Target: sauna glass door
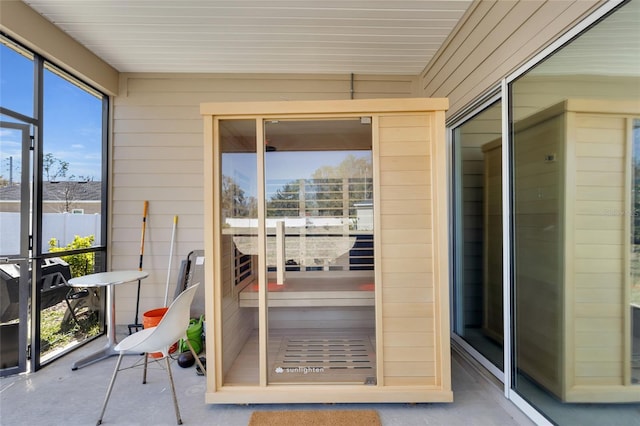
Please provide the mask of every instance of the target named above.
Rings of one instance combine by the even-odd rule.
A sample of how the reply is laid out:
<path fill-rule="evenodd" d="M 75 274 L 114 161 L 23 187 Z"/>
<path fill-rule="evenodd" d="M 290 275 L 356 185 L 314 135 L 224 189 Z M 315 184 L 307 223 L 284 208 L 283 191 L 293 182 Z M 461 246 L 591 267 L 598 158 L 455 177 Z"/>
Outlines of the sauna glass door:
<path fill-rule="evenodd" d="M 266 255 L 267 357 L 267 379 L 269 384 L 303 383 L 342 384 L 376 384 L 375 327 L 373 243 L 373 176 L 371 119 L 367 117 L 327 120 L 265 120 L 264 125 L 265 142 L 264 147 Z"/>
<path fill-rule="evenodd" d="M 257 295 L 258 281 L 258 196 L 256 138 L 256 120 L 220 120 L 218 124 L 220 168 L 219 181 L 220 201 L 219 199 L 220 233 L 217 281 L 220 285 L 216 289 L 216 300 L 220 301 L 223 384 L 232 386 L 249 385 L 257 386 L 260 382 L 259 361 L 259 337 L 257 315 L 257 297 L 250 304 L 240 298 L 241 292 L 254 290 Z"/>

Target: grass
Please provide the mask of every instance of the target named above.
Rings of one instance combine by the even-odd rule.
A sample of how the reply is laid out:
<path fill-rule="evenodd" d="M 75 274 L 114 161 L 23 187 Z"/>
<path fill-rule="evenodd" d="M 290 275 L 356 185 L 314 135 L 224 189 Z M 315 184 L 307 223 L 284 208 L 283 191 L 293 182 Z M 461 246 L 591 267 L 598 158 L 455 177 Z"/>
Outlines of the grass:
<path fill-rule="evenodd" d="M 75 312 L 79 322 L 77 323 L 71 319 L 65 322 L 64 317 L 68 307 L 64 301 L 41 311 L 41 355 L 45 355 L 49 353 L 66 347 L 75 342 L 80 342 L 86 339 L 96 336 L 102 331 L 98 320 L 99 316 L 97 312 L 82 308 Z"/>

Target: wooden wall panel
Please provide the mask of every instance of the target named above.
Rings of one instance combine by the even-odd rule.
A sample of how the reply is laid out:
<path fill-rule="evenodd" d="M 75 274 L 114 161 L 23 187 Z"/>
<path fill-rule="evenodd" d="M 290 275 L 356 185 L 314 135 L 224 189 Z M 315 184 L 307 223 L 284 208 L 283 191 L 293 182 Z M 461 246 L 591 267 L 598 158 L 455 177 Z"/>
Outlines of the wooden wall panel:
<path fill-rule="evenodd" d="M 403 210 L 381 208 L 382 251 L 380 267 L 383 273 L 382 292 L 384 383 L 400 383 L 409 376 L 415 384 L 434 383 L 436 358 L 432 356 L 425 360 L 420 354 L 434 352 L 434 293 L 431 280 L 424 279 L 433 271 L 433 260 L 432 245 L 433 241 L 430 193 L 424 193 L 423 188 L 432 184 L 430 157 L 431 130 L 425 116 L 383 116 L 379 118 L 380 175 L 381 199 L 377 202 L 383 206 L 387 203 L 405 206 Z M 401 185 L 405 188 L 402 194 L 385 191 L 385 187 L 395 187 Z M 392 235 L 400 231 L 402 238 L 386 240 L 385 236 Z M 397 329 L 400 325 L 412 322 L 411 328 Z M 425 321 L 415 321 L 415 315 L 425 316 Z M 414 353 L 401 349 L 411 347 Z M 424 377 L 424 381 L 417 380 L 415 376 Z"/>
<path fill-rule="evenodd" d="M 620 305 L 625 299 L 625 288 L 629 282 L 627 278 L 612 282 L 607 279 L 614 273 L 622 278 L 625 271 L 627 245 L 608 241 L 596 241 L 588 243 L 573 242 L 574 264 L 574 273 L 593 276 L 589 283 L 573 277 L 573 299 L 571 303 L 583 314 L 576 314 L 572 339 L 574 343 L 570 365 L 575 363 L 575 376 L 571 381 L 573 386 L 589 386 L 596 378 L 599 385 L 624 385 L 625 370 L 631 368 L 625 362 L 624 352 L 629 350 L 625 343 L 623 311 L 616 314 L 605 311 L 587 313 L 578 306 L 591 304 Z M 588 174 L 595 179 L 584 183 L 576 183 L 576 198 L 574 208 L 573 234 L 578 236 L 583 230 L 600 231 L 615 235 L 622 241 L 629 238 L 627 224 L 629 218 L 624 200 L 629 197 L 625 167 L 627 150 L 626 119 L 622 116 L 588 113 L 569 113 L 576 128 L 571 134 L 575 136 L 576 173 Z M 603 191 L 614 195 L 613 199 L 603 200 Z M 604 356 L 594 356 L 600 352 L 604 348 L 609 349 Z"/>
<path fill-rule="evenodd" d="M 366 329 L 371 327 L 375 322 L 375 315 L 373 307 L 357 307 L 350 306 L 344 307 L 301 308 L 303 307 L 270 309 L 269 316 L 269 326 L 271 330 L 278 329 L 332 329 L 336 330 L 345 329 Z"/>
<path fill-rule="evenodd" d="M 483 313 L 481 301 L 483 297 L 483 277 L 484 273 L 483 256 L 483 247 L 487 242 L 483 211 L 486 198 L 484 194 L 485 188 L 485 157 L 482 146 L 500 137 L 501 128 L 500 103 L 484 111 L 457 129 L 454 138 L 456 142 L 456 155 L 461 167 L 460 174 L 455 178 L 460 180 L 458 186 L 462 203 L 462 226 L 463 244 L 459 251 L 464 254 L 462 279 L 463 285 L 464 327 L 480 328 L 483 322 Z M 500 194 L 489 198 L 499 200 Z M 492 238 L 500 234 L 491 233 Z M 495 170 L 499 176 L 501 170 Z M 502 244 L 500 239 L 497 243 Z"/>
<path fill-rule="evenodd" d="M 254 327 L 252 311 L 239 308 L 236 292 L 233 290 L 234 272 L 231 267 L 233 261 L 234 249 L 232 239 L 229 235 L 222 237 L 222 253 L 221 258 L 222 272 L 221 270 L 222 282 L 221 290 L 222 296 L 222 337 L 222 343 L 224 350 L 222 354 L 222 374 L 223 376 L 228 372 L 237 356 L 240 351 L 252 332 Z"/>
<path fill-rule="evenodd" d="M 483 145 L 484 166 L 483 211 L 484 217 L 482 229 L 483 235 L 482 277 L 483 291 L 482 329 L 485 334 L 499 342 L 503 342 L 503 286 L 502 241 L 500 237 L 502 233 L 502 144 L 501 138 Z"/>
<path fill-rule="evenodd" d="M 514 247 L 516 255 L 516 315 L 517 327 L 516 340 L 518 366 L 537 381 L 557 395 L 562 392 L 563 324 L 563 278 L 562 251 L 564 215 L 562 192 L 564 181 L 564 116 L 556 116 L 529 127 L 525 122 L 517 129 L 514 140 L 515 205 L 516 211 L 515 217 L 516 235 Z M 540 175 L 549 175 L 548 184 L 540 185 Z M 556 154 L 556 161 L 544 162 L 547 154 Z"/>
<path fill-rule="evenodd" d="M 631 381 L 631 326 L 629 308 L 632 273 L 631 220 L 632 169 L 630 119 L 638 116 L 637 102 L 589 100 L 567 100 L 516 123 L 515 151 L 516 235 L 516 342 L 518 368 L 563 400 L 569 402 L 629 402 L 638 400 L 638 393 Z"/>

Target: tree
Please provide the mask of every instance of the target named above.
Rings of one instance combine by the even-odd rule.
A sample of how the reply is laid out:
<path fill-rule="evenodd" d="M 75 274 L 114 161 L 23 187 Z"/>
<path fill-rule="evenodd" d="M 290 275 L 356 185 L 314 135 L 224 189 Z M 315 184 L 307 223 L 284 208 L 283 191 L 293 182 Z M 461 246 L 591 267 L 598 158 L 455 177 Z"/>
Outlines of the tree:
<path fill-rule="evenodd" d="M 51 153 L 46 153 L 43 158 L 43 168 L 44 176 L 46 181 L 55 181 L 62 177 L 66 177 L 69 167 L 69 162 L 57 158 Z"/>
<path fill-rule="evenodd" d="M 359 157 L 349 154 L 341 163 L 336 166 L 324 166 L 319 168 L 312 174 L 312 178 L 317 179 L 326 179 L 331 178 L 335 179 L 350 178 L 372 178 L 372 165 L 369 158 Z"/>
<path fill-rule="evenodd" d="M 345 208 L 349 207 L 349 215 L 355 214 L 354 203 L 365 200 L 370 200 L 372 192 L 372 164 L 368 158 L 358 158 L 351 154 L 336 166 L 322 166 L 312 173 L 312 178 L 307 180 L 291 181 L 285 184 L 272 195 L 267 203 L 267 217 L 299 216 L 301 211 L 310 213 L 315 216 L 343 216 Z M 345 197 L 348 201 L 349 206 L 344 205 Z M 344 196 L 347 191 L 347 197 Z"/>
<path fill-rule="evenodd" d="M 60 185 L 55 191 L 58 200 L 64 200 L 62 212 L 71 212 L 73 205 L 73 201 L 77 199 L 78 195 L 82 192 L 80 184 L 93 181 L 93 177 L 80 175 L 76 176 L 72 174 L 68 178 L 67 174 L 69 170 L 69 162 L 56 158 L 52 153 L 48 153 L 43 156 L 43 166 L 44 180 L 53 183 Z M 61 178 L 67 178 L 63 181 Z"/>
<path fill-rule="evenodd" d="M 238 185 L 232 177 L 222 175 L 222 209 L 223 217 L 257 217 L 257 200 L 251 196 L 247 197 L 244 190 Z"/>
<path fill-rule="evenodd" d="M 77 200 L 83 191 L 81 185 L 85 184 L 94 180 L 90 177 L 78 176 L 77 181 L 75 176 L 71 175 L 67 181 L 56 183 L 61 186 L 59 192 L 64 201 L 64 208 L 63 212 L 71 212 L 73 205 L 74 200 Z"/>
<path fill-rule="evenodd" d="M 271 196 L 269 201 L 267 203 L 267 217 L 296 217 L 300 215 L 300 183 L 293 181 L 283 185 L 283 187 L 277 190 L 275 194 Z"/>

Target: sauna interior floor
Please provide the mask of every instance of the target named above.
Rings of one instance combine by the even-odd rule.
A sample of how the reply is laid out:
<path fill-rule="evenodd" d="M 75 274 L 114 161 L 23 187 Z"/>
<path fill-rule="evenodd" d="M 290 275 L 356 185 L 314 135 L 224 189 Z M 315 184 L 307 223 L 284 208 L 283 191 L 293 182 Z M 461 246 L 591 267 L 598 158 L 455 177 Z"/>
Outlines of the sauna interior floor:
<path fill-rule="evenodd" d="M 322 383 L 341 384 L 348 383 L 375 384 L 375 333 L 374 329 L 337 330 L 315 329 L 279 329 L 269 331 L 268 344 L 268 360 L 269 382 L 274 383 Z M 225 383 L 229 385 L 251 385 L 259 382 L 259 356 L 258 331 L 254 330 L 231 366 L 225 378 Z"/>

